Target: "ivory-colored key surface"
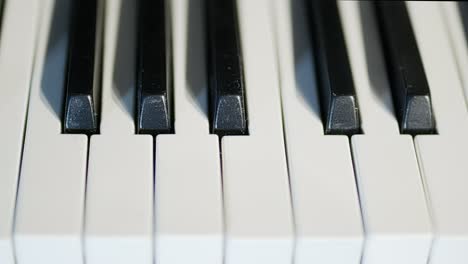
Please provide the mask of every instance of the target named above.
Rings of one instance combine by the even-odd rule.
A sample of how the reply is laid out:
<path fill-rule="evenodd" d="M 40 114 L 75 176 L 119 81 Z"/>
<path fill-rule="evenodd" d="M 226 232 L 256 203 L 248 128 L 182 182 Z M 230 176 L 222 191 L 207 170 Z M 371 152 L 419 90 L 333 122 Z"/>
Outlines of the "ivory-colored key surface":
<path fill-rule="evenodd" d="M 0 44 L 0 77 L 2 84 L 0 91 L 0 98 L 4 99 L 0 105 L 0 118 L 2 127 L 0 141 L 0 263 L 10 264 L 14 261 L 13 256 L 12 237 L 15 206 L 23 143 L 27 107 L 37 33 L 41 8 L 36 1 L 24 0 L 3 2 Z"/>
<path fill-rule="evenodd" d="M 463 90 L 463 73 L 458 71 L 456 58 L 457 53 L 452 50 L 454 42 L 450 37 L 451 31 L 447 28 L 451 23 L 444 14 L 444 9 L 449 8 L 452 3 L 425 2 L 421 3 L 412 2 L 407 4 L 415 31 L 422 58 L 433 98 L 433 107 L 437 123 L 438 135 L 429 136 L 417 136 L 415 142 L 426 192 L 429 203 L 435 233 L 430 260 L 432 264 L 447 263 L 468 263 L 468 199 L 468 194 L 463 187 L 468 185 L 468 163 L 466 162 L 468 142 L 466 136 L 468 132 L 467 112 Z"/>
<path fill-rule="evenodd" d="M 65 70 L 68 40 L 68 18 L 70 1 L 55 1 L 47 0 L 41 2 L 43 10 L 33 72 L 23 156 L 16 208 L 16 218 L 14 234 L 17 263 L 83 263 L 81 235 L 83 231 L 83 222 L 87 148 L 87 138 L 83 135 L 61 135 L 61 108 L 63 103 Z"/>
<path fill-rule="evenodd" d="M 460 3 L 456 1 L 451 2 L 447 2 L 440 6 L 442 10 L 443 22 L 449 33 L 451 49 L 456 60 L 458 73 L 460 80 L 461 78 L 463 89 L 463 93 L 465 97 L 465 101 L 468 105 L 468 76 L 466 73 L 468 70 L 468 40 L 463 25 L 463 21 L 461 15 Z"/>
<path fill-rule="evenodd" d="M 171 1 L 170 17 L 172 21 L 173 42 L 175 134 L 156 136 L 155 169 L 155 257 L 156 263 L 174 264 L 195 263 L 217 264 L 223 262 L 223 247 L 224 237 L 222 193 L 219 144 L 218 136 L 209 134 L 208 111 L 208 89 L 206 72 L 205 39 L 199 36 L 204 36 L 204 5 L 202 0 L 177 0 Z"/>
<path fill-rule="evenodd" d="M 324 135 L 324 129 L 320 116 L 320 111 L 313 58 L 314 54 L 310 42 L 307 19 L 303 1 L 276 0 L 274 7 L 277 49 L 281 83 L 281 90 L 287 155 L 296 233 L 295 263 L 360 263 L 363 235 L 361 216 L 348 139 L 346 136 L 338 136 Z"/>
<path fill-rule="evenodd" d="M 226 264 L 251 263 L 289 263 L 293 255 L 293 223 L 290 191 L 286 163 L 282 124 L 276 53 L 274 45 L 273 23 L 270 11 L 273 6 L 271 1 L 263 0 L 256 1 L 240 0 L 237 4 L 241 36 L 240 35 L 245 77 L 245 89 L 249 122 L 248 127 L 249 136 L 226 136 L 222 138 L 222 165 L 226 231 L 225 260 Z"/>
<path fill-rule="evenodd" d="M 153 138 L 148 135 L 136 135 L 134 119 L 135 89 L 135 42 L 136 2 L 132 1 L 122 0 L 120 1 L 106 1 L 103 64 L 101 122 L 100 130 L 101 134 L 91 136 L 89 154 L 86 199 L 85 228 L 84 232 L 85 256 L 86 263 L 123 263 L 148 264 L 153 262 L 153 191 L 154 187 L 153 174 Z"/>
<path fill-rule="evenodd" d="M 408 135 L 400 135 L 397 120 L 394 114 L 392 101 L 380 39 L 376 26 L 372 3 L 368 2 L 340 2 L 339 4 L 344 28 L 356 90 L 361 111 L 363 134 L 353 136 L 351 140 L 352 151 L 366 237 L 362 260 L 363 264 L 384 263 L 427 263 L 430 251 L 432 237 L 431 222 L 412 138 Z"/>

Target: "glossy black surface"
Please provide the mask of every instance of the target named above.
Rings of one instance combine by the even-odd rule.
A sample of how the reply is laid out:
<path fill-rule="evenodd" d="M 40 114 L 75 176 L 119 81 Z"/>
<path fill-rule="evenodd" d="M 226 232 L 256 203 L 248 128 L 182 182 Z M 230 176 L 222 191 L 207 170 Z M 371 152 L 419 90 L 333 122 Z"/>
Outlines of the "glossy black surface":
<path fill-rule="evenodd" d="M 100 46 L 97 42 L 98 4 L 99 1 L 93 0 L 74 0 L 72 7 L 71 28 L 67 70 L 66 89 L 63 117 L 63 133 L 79 133 L 90 134 L 97 133 L 98 129 L 98 98 L 100 82 L 100 63 L 99 52 Z"/>
<path fill-rule="evenodd" d="M 312 43 L 317 71 L 317 75 L 319 90 L 322 119 L 324 126 L 325 134 L 331 134 L 352 135 L 360 132 L 360 119 L 358 105 L 345 42 L 337 5 L 337 1 L 308 0 L 309 17 Z"/>
<path fill-rule="evenodd" d="M 435 132 L 435 123 L 431 105 L 431 99 L 429 87 L 426 77 L 418 48 L 405 2 L 383 1 L 375 2 L 377 19 L 381 33 L 388 74 L 391 86 L 395 111 L 399 122 L 401 133 L 410 134 L 426 134 Z"/>
<path fill-rule="evenodd" d="M 152 134 L 171 133 L 173 130 L 173 119 L 172 100 L 171 96 L 172 90 L 171 43 L 167 3 L 165 0 L 140 0 L 138 3 L 138 21 L 137 79 L 137 133 L 146 134 Z"/>
<path fill-rule="evenodd" d="M 211 132 L 220 135 L 243 135 L 248 133 L 247 115 L 244 88 L 244 80 L 242 64 L 242 58 L 236 2 L 235 0 L 206 0 L 207 20 L 208 65 L 210 100 L 210 120 Z"/>

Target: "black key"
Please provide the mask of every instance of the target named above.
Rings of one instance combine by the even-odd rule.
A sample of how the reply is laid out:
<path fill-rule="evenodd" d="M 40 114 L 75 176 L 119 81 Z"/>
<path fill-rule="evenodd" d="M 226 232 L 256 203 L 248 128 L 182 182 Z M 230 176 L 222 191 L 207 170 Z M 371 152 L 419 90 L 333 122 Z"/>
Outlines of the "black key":
<path fill-rule="evenodd" d="M 210 112 L 211 132 L 220 135 L 244 135 L 248 133 L 247 115 L 244 88 L 244 79 L 242 63 L 242 57 L 239 34 L 236 1 L 234 0 L 207 0 L 207 6 L 208 64 L 210 99 Z"/>
<path fill-rule="evenodd" d="M 466 39 L 468 39 L 468 2 L 466 1 L 462 1 L 458 3 L 459 10 L 462 20 L 465 36 Z"/>
<path fill-rule="evenodd" d="M 93 0 L 74 0 L 72 7 L 72 14 L 67 72 L 65 104 L 64 103 L 63 128 L 64 133 L 81 133 L 90 134 L 97 133 L 98 129 L 98 98 L 100 82 L 101 65 L 100 58 L 100 52 L 101 44 L 99 43 L 101 38 L 97 23 L 99 23 L 98 19 L 100 10 L 99 1 Z"/>
<path fill-rule="evenodd" d="M 3 16 L 4 12 L 5 0 L 0 0 L 0 27 L 1 29 L 1 25 L 3 24 Z"/>
<path fill-rule="evenodd" d="M 326 134 L 333 134 L 352 135 L 360 132 L 360 118 L 356 95 L 344 38 L 343 32 L 336 1 L 308 0 L 312 43 L 314 50 L 321 105 L 322 118 Z"/>
<path fill-rule="evenodd" d="M 376 13 L 379 26 L 381 33 L 388 73 L 392 90 L 394 106 L 399 123 L 401 133 L 410 134 L 423 134 L 434 133 L 435 129 L 435 123 L 431 106 L 430 91 L 411 24 L 405 2 L 387 1 L 376 2 Z"/>
<path fill-rule="evenodd" d="M 171 43 L 166 2 L 165 0 L 139 0 L 139 8 L 137 67 L 137 133 L 144 134 L 152 134 L 171 133 L 173 130 L 173 120 L 171 94 L 172 84 L 172 76 L 170 59 L 171 49 L 170 43 Z"/>

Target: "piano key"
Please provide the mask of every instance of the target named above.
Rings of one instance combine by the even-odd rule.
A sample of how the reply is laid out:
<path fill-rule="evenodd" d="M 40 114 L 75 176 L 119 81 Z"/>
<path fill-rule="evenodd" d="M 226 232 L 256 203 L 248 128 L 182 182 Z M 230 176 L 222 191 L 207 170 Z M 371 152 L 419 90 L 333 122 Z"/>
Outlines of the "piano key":
<path fill-rule="evenodd" d="M 461 18 L 461 20 L 463 25 L 463 29 L 465 33 L 465 36 L 468 37 L 468 3 L 464 2 L 458 2 L 458 7 Z"/>
<path fill-rule="evenodd" d="M 47 0 L 41 2 L 43 10 L 40 25 L 32 78 L 23 156 L 16 209 L 14 236 L 17 263 L 82 263 L 83 258 L 82 237 L 83 228 L 87 148 L 88 143 L 86 135 L 63 135 L 61 121 L 64 93 L 63 84 L 65 80 L 69 29 L 68 24 L 70 1 L 55 1 Z"/>
<path fill-rule="evenodd" d="M 326 134 L 336 134 L 349 135 L 359 133 L 360 129 L 360 121 L 358 103 L 356 99 L 354 86 L 346 50 L 346 44 L 344 39 L 336 1 L 322 1 L 308 0 L 310 10 L 309 15 L 315 59 L 317 65 L 319 85 L 321 112 Z"/>
<path fill-rule="evenodd" d="M 67 69 L 66 92 L 64 111 L 63 129 L 65 133 L 77 133 L 92 134 L 97 132 L 98 128 L 98 110 L 99 98 L 101 65 L 100 61 L 101 57 L 100 52 L 101 46 L 102 30 L 99 19 L 98 9 L 99 1 L 91 0 L 75 1 L 72 7 L 72 15 L 69 53 Z"/>
<path fill-rule="evenodd" d="M 341 12 L 345 36 L 348 46 L 352 71 L 356 86 L 357 97 L 360 103 L 363 134 L 352 136 L 351 143 L 363 217 L 364 227 L 366 231 L 366 240 L 361 263 L 426 263 L 429 257 L 432 239 L 431 221 L 413 143 L 412 137 L 408 135 L 400 135 L 397 119 L 394 114 L 391 98 L 390 84 L 386 73 L 384 55 L 379 37 L 375 11 L 371 2 L 340 2 L 339 6 Z M 397 192 L 399 197 L 394 197 Z"/>
<path fill-rule="evenodd" d="M 173 129 L 172 104 L 171 94 L 172 84 L 172 67 L 170 61 L 170 36 L 166 14 L 168 2 L 164 0 L 143 0 L 139 2 L 139 12 L 137 60 L 137 122 L 137 132 L 145 134 L 170 133 Z"/>
<path fill-rule="evenodd" d="M 151 264 L 153 257 L 152 249 L 153 233 L 153 146 L 151 136 L 122 135 L 104 134 L 91 136 L 86 200 L 85 241 L 86 263 L 122 263 Z"/>
<path fill-rule="evenodd" d="M 468 71 L 468 37 L 467 33 L 468 27 L 468 7 L 467 3 L 463 2 L 453 2 L 450 4 L 446 4 L 442 6 L 444 18 L 447 24 L 447 28 L 450 33 L 452 48 L 456 57 L 457 64 L 459 73 L 463 73 Z M 459 74 L 460 79 L 462 80 L 464 91 L 465 101 L 468 105 L 468 75 L 464 74 Z"/>
<path fill-rule="evenodd" d="M 37 27 L 41 9 L 36 1 L 21 0 L 17 1 L 8 1 L 3 8 L 3 17 L 0 44 L 0 78 L 2 82 L 2 88 L 0 88 L 0 98 L 4 98 L 0 107 L 0 119 L 3 127 L 0 140 L 0 263 L 12 264 L 14 260 L 12 238 L 14 214 L 23 142 L 28 98 L 34 54 L 35 42 L 37 35 Z"/>
<path fill-rule="evenodd" d="M 242 263 L 246 264 L 253 263 L 258 264 L 289 263 L 293 256 L 293 242 L 294 238 L 292 210 L 291 203 L 282 127 L 280 96 L 279 92 L 276 53 L 274 46 L 274 34 L 270 15 L 271 1 L 265 0 L 254 1 L 248 0 L 238 0 L 237 4 L 239 16 L 241 46 L 243 53 L 244 72 L 245 76 L 246 102 L 249 113 L 249 136 L 224 136 L 221 142 L 224 203 L 226 228 L 225 263 L 230 264 Z"/>
<path fill-rule="evenodd" d="M 314 73 L 313 53 L 308 35 L 305 10 L 302 1 L 276 0 L 275 11 L 277 33 L 276 38 L 278 52 L 286 146 L 296 233 L 295 264 L 308 263 L 360 263 L 364 234 L 348 138 L 344 136 L 325 136 L 320 114 L 316 77 Z"/>
<path fill-rule="evenodd" d="M 243 135 L 248 133 L 247 128 L 247 114 L 245 106 L 244 91 L 244 80 L 242 64 L 242 54 L 239 40 L 239 36 L 236 0 L 207 0 L 207 9 L 208 63 L 210 80 L 209 83 L 210 87 L 211 123 L 211 129 L 213 133 L 220 135 Z"/>
<path fill-rule="evenodd" d="M 223 263 L 224 235 L 223 206 L 220 162 L 219 143 L 218 135 L 210 134 L 208 111 L 208 89 L 206 71 L 205 43 L 204 32 L 204 0 L 178 0 L 172 2 L 171 14 L 173 29 L 174 86 L 174 112 L 177 117 L 175 124 L 175 134 L 156 136 L 155 169 L 155 257 L 155 263 L 179 264 L 191 262 L 212 264 Z"/>
<path fill-rule="evenodd" d="M 0 0 L 0 19 L 2 19 L 4 14 L 4 7 L 5 5 L 4 0 Z M 3 23 L 0 23 L 0 27 L 1 25 Z"/>
<path fill-rule="evenodd" d="M 455 133 L 464 131 L 465 127 L 466 113 L 466 105 L 459 75 L 463 75 L 463 73 L 458 74 L 456 61 L 455 61 L 449 34 L 445 32 L 445 21 L 443 15 L 439 10 L 443 5 L 425 3 L 421 3 L 417 5 L 410 3 L 408 9 L 409 14 L 413 27 L 416 39 L 427 78 L 433 99 L 434 111 L 434 115 L 437 122 L 437 132 L 441 135 Z M 435 15 L 434 22 L 422 24 L 420 17 L 427 14 Z M 428 36 L 428 31 L 432 31 L 429 26 L 434 27 L 434 36 Z M 434 50 L 435 44 L 440 45 L 440 52 L 434 52 Z M 435 36 L 443 37 L 447 40 L 436 40 Z M 439 61 L 446 63 L 448 65 L 441 65 Z M 420 12 L 415 10 L 421 8 Z M 442 57 L 443 53 L 447 58 Z M 449 69 L 454 71 L 449 73 Z M 426 41 L 432 41 L 430 44 Z M 451 84 L 450 89 L 448 84 Z M 441 32 L 435 31 L 440 30 Z"/>
<path fill-rule="evenodd" d="M 432 112 L 430 93 L 424 70 L 416 43 L 406 7 L 404 2 L 382 1 L 375 3 L 379 27 L 387 63 L 387 68 L 393 95 L 395 107 L 400 126 L 401 132 L 407 134 L 422 134 L 433 133 L 435 130 L 435 124 Z"/>
<path fill-rule="evenodd" d="M 449 24 L 445 19 L 443 10 L 451 3 L 412 3 L 408 3 L 408 9 L 423 63 L 425 68 L 433 100 L 434 112 L 437 121 L 438 135 L 416 136 L 416 147 L 426 189 L 428 199 L 431 203 L 431 213 L 435 234 L 431 255 L 431 263 L 466 263 L 468 259 L 467 251 L 468 245 L 468 211 L 466 207 L 468 200 L 468 195 L 463 187 L 468 184 L 466 173 L 468 166 L 466 161 L 468 142 L 466 135 L 468 131 L 468 121 L 461 79 L 462 72 L 457 72 L 457 65 L 450 40 Z"/>
<path fill-rule="evenodd" d="M 136 55 L 136 29 L 137 1 L 107 1 L 105 16 L 105 31 L 103 42 L 102 120 L 100 128 L 100 134 L 91 136 L 89 153 L 88 168 L 84 240 L 86 263 L 123 263 L 148 264 L 153 263 L 153 197 L 154 181 L 153 138 L 149 135 L 135 135 L 135 124 L 133 119 L 135 115 L 136 79 L 135 63 Z"/>

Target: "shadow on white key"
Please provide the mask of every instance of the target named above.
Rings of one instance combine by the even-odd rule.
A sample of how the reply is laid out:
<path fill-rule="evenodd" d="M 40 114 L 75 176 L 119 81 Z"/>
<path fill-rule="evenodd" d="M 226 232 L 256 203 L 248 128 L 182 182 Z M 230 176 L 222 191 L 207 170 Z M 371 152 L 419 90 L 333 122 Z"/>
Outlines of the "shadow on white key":
<path fill-rule="evenodd" d="M 0 140 L 0 263 L 7 264 L 12 264 L 14 260 L 13 246 L 12 242 L 14 214 L 21 158 L 29 92 L 37 34 L 41 7 L 33 0 L 6 1 L 3 11 L 3 19 L 1 27 L 0 47 L 0 78 L 2 82 L 2 88 L 0 88 L 0 98 L 4 99 L 0 105 L 0 120 L 3 127 Z"/>
<path fill-rule="evenodd" d="M 274 40 L 273 23 L 270 15 L 273 2 L 266 0 L 253 1 L 247 0 L 239 0 L 237 4 L 239 17 L 241 46 L 243 54 L 246 94 L 249 124 L 249 136 L 225 136 L 222 140 L 223 183 L 226 227 L 226 247 L 225 263 L 230 264 L 256 264 L 291 263 L 293 255 L 293 240 L 294 236 L 292 210 L 284 143 L 277 67 L 276 52 L 273 44 Z"/>
<path fill-rule="evenodd" d="M 339 5 L 353 73 L 361 113 L 363 134 L 353 136 L 351 142 L 366 237 L 362 260 L 362 264 L 405 263 L 427 263 L 430 251 L 432 237 L 431 222 L 412 138 L 408 135 L 400 135 L 397 121 L 394 114 L 389 83 L 373 10 L 372 3 L 368 2 L 340 2 Z"/>
<path fill-rule="evenodd" d="M 104 263 L 121 263 L 152 264 L 153 254 L 153 139 L 150 135 L 135 135 L 134 113 L 135 91 L 135 42 L 136 2 L 127 0 L 107 1 L 106 9 L 103 54 L 103 81 L 100 135 L 92 135 L 90 142 L 88 173 L 86 195 L 85 234 L 85 258 L 87 264 Z"/>
<path fill-rule="evenodd" d="M 223 230 L 222 191 L 220 167 L 219 142 L 217 135 L 209 134 L 207 94 L 207 85 L 205 57 L 204 32 L 203 5 L 201 0 L 176 0 L 171 2 L 172 8 L 174 75 L 175 135 L 158 135 L 156 139 L 155 210 L 155 253 L 156 263 L 167 264 L 201 263 L 212 264 L 223 263 Z"/>
<path fill-rule="evenodd" d="M 296 244 L 294 260 L 296 264 L 315 263 L 343 264 L 360 263 L 363 242 L 364 238 L 359 204 L 348 138 L 344 136 L 334 136 L 324 135 L 324 130 L 320 116 L 320 111 L 313 58 L 313 52 L 311 48 L 304 1 L 296 0 L 277 0 L 275 8 L 279 62 L 286 143 L 296 230 Z"/>
<path fill-rule="evenodd" d="M 444 263 L 459 264 L 468 262 L 468 193 L 465 188 L 468 184 L 468 140 L 466 136 L 468 132 L 467 112 L 463 92 L 462 82 L 463 78 L 457 74 L 457 64 L 454 56 L 456 52 L 452 50 L 448 26 L 444 13 L 453 3 L 434 3 L 408 3 L 409 11 L 415 32 L 432 95 L 434 112 L 437 124 L 438 135 L 416 137 L 416 146 L 432 216 L 435 233 L 430 260 L 430 264 L 439 264 Z"/>
<path fill-rule="evenodd" d="M 36 264 L 47 263 L 83 263 L 81 233 L 82 235 L 87 149 L 87 139 L 85 135 L 61 135 L 61 109 L 63 102 L 65 70 L 68 39 L 68 18 L 70 1 L 56 1 L 47 0 L 40 2 L 43 6 L 42 20 L 40 24 L 39 37 L 32 80 L 23 158 L 16 207 L 16 219 L 14 233 L 17 263 L 32 263 Z"/>

